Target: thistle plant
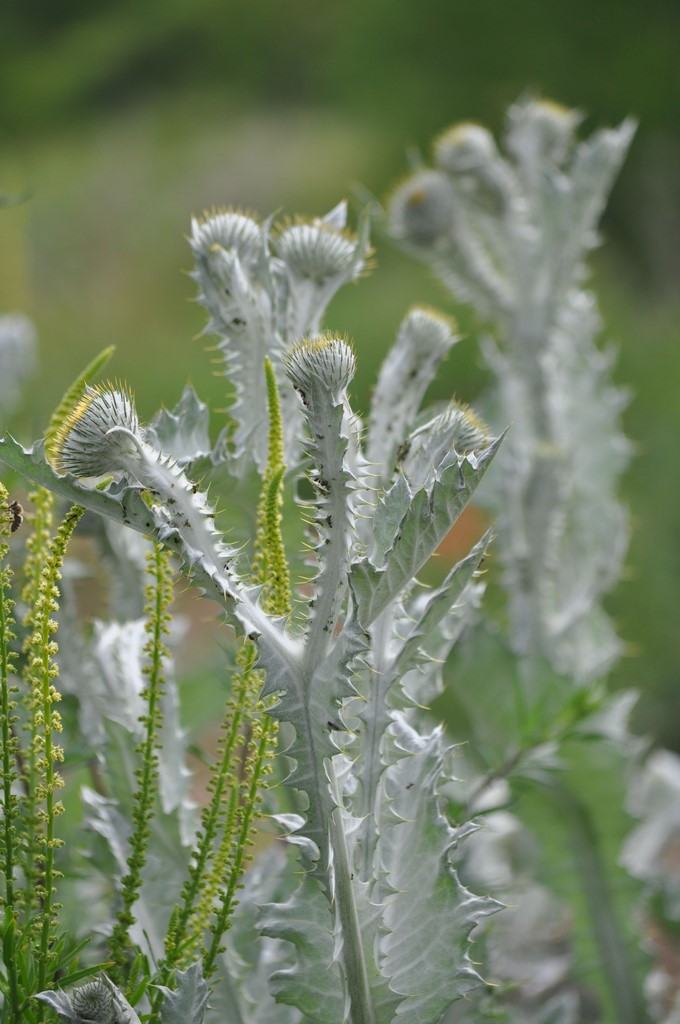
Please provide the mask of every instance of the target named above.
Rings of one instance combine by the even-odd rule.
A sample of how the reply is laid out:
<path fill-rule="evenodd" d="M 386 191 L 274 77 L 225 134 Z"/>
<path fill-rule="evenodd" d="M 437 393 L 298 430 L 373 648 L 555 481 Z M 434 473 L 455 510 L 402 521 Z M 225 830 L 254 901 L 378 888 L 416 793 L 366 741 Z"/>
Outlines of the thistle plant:
<path fill-rule="evenodd" d="M 190 238 L 199 301 L 234 396 L 228 425 L 214 444 L 208 436 L 208 410 L 189 387 L 176 407 L 142 424 L 131 389 L 121 382 L 91 383 L 96 362 L 69 391 L 43 441 L 26 448 L 8 435 L 0 440 L 0 459 L 10 472 L 87 512 L 115 576 L 111 607 L 139 609 L 121 591 L 140 580 L 139 544 L 151 561 L 145 614 L 96 623 L 91 637 L 67 614 L 61 623 L 82 655 L 69 665 L 91 783 L 79 799 L 91 836 L 90 869 L 64 893 L 86 892 L 80 925 L 91 947 L 62 984 L 50 943 L 60 911 L 51 895 L 63 852 L 46 832 L 52 882 L 42 881 L 36 985 L 4 962 L 5 1018 L 21 1006 L 53 1010 L 66 1022 L 193 1024 L 222 1021 L 411 1024 L 480 1020 L 585 1022 L 593 995 L 600 1021 L 643 1021 L 632 937 L 616 927 L 638 891 L 611 893 L 612 855 L 577 777 L 619 779 L 637 749 L 624 726 L 629 701 L 608 697 L 602 678 L 618 647 L 599 603 L 624 553 L 625 518 L 613 491 L 627 451 L 617 426 L 622 397 L 605 381 L 608 364 L 594 347 L 594 302 L 583 289 L 583 260 L 609 183 L 632 133 L 629 125 L 577 145 L 573 113 L 531 102 L 512 108 L 504 157 L 484 128 L 466 125 L 445 134 L 435 146 L 436 163 L 396 189 L 390 208 L 391 231 L 480 310 L 496 335 L 485 350 L 498 380 L 488 425 L 459 401 L 423 408 L 427 387 L 459 339 L 454 320 L 429 308 L 410 309 L 380 370 L 364 424 L 353 408 L 350 390 L 361 348 L 324 324 L 329 299 L 370 267 L 367 220 L 351 233 L 344 203 L 323 218 L 273 221 L 234 209 L 218 210 L 194 221 Z M 236 634 L 233 671 L 204 808 L 191 807 L 168 628 L 171 577 L 178 573 L 204 593 Z M 4 858 L 7 908 L 22 900 L 24 851 L 43 842 L 27 820 L 18 828 L 11 604 L 2 607 Z M 34 582 L 25 592 L 39 652 L 36 779 L 56 757 L 51 628 Z M 418 579 L 484 480 L 479 495 L 498 512 L 497 542 L 487 532 L 435 587 Z M 544 809 L 566 821 L 587 914 L 572 928 L 557 871 L 533 834 Z M 232 488 L 260 477 L 251 535 L 233 537 L 225 473 Z M 484 610 L 481 562 L 498 549 L 507 599 L 495 621 Z M 454 666 L 454 743 L 428 710 L 446 688 L 445 663 Z M 36 527 L 34 547 L 56 568 L 74 513 L 68 513 L 50 546 Z M 304 551 L 292 551 L 286 524 L 294 495 L 306 533 Z M 268 839 L 253 860 L 253 829 L 266 811 Z M 595 982 L 583 981 L 594 948 L 602 965 Z M 41 800 L 57 789 L 53 781 L 32 784 Z M 106 974 L 95 960 L 110 955 Z"/>
<path fill-rule="evenodd" d="M 402 327 L 392 368 L 383 369 L 366 447 L 347 393 L 356 367 L 352 345 L 332 332 L 295 340 L 303 330 L 317 331 L 323 308 L 339 285 L 361 271 L 367 251 L 365 229 L 358 240 L 347 234 L 342 206 L 326 219 L 277 227 L 234 213 L 218 214 L 195 225 L 193 239 L 200 292 L 237 384 L 232 470 L 243 473 L 247 453 L 264 474 L 253 582 L 239 551 L 219 532 L 211 500 L 189 473 L 192 458 L 159 449 L 156 430 L 141 426 L 131 393 L 122 385 L 87 386 L 61 421 L 47 462 L 39 445 L 28 451 L 6 438 L 1 457 L 46 486 L 150 537 L 175 555 L 189 576 L 217 600 L 245 636 L 240 679 L 256 678 L 268 716 L 251 718 L 252 761 L 235 841 L 238 870 L 257 801 L 258 774 L 271 745 L 271 721 L 286 725 L 287 780 L 297 812 L 280 818 L 291 846 L 298 849 L 303 881 L 297 886 L 283 865 L 285 902 L 268 904 L 258 930 L 293 945 L 293 966 L 285 943 L 274 942 L 281 958 L 272 989 L 278 1000 L 318 1019 L 384 1020 L 395 1014 L 432 1021 L 480 980 L 469 956 L 468 937 L 477 920 L 495 909 L 494 902 L 467 892 L 457 879 L 450 857 L 468 828 L 453 829 L 441 811 L 439 789 L 451 772 L 445 736 L 417 713 L 419 683 L 427 693 L 436 690 L 439 670 L 424 648 L 426 638 L 446 617 L 465 618 L 463 598 L 486 548 L 486 537 L 433 593 L 423 589 L 415 577 L 443 540 L 489 467 L 498 445 L 475 414 L 458 405 L 429 414 L 419 409 L 426 386 L 456 337 L 451 322 L 424 309 L 411 312 Z M 309 532 L 307 559 L 314 564 L 304 612 L 298 594 L 293 617 L 279 527 L 284 458 L 308 476 L 315 495 L 304 510 Z M 191 881 L 183 910 L 171 917 L 159 991 L 164 994 L 197 940 L 186 929 L 205 926 L 205 906 Z M 202 957 L 204 972 L 211 975 L 232 909 L 238 873 L 216 893 L 214 934 Z M 431 954 L 417 972 L 396 920 L 408 919 Z M 239 398 L 249 374 L 266 383 L 270 410 Z M 389 394 L 399 395 L 391 430 L 380 444 Z M 166 996 L 152 999 L 151 1013 L 166 1020 Z M 419 350 L 430 353 L 409 394 Z M 226 867 L 218 841 L 210 859 L 221 871 Z M 316 955 L 310 959 L 308 925 L 314 921 Z M 420 866 L 416 889 L 406 883 L 415 862 Z M 189 871 L 204 870 L 200 844 Z M 216 879 L 206 867 L 202 883 L 213 893 Z M 258 436 L 270 437 L 261 459 Z M 203 840 L 213 826 L 204 816 Z M 215 797 L 225 764 L 212 786 Z M 109 480 L 97 489 L 88 480 Z"/>
<path fill-rule="evenodd" d="M 504 464 L 485 494 L 495 517 L 505 601 L 496 601 L 496 620 L 482 623 L 454 668 L 455 703 L 465 716 L 470 747 L 463 809 L 489 812 L 514 798 L 515 819 L 504 810 L 489 818 L 489 830 L 468 844 L 469 877 L 505 898 L 524 889 L 525 907 L 539 907 L 546 940 L 545 987 L 519 981 L 527 971 L 516 929 L 491 928 L 487 943 L 501 979 L 512 982 L 507 1008 L 511 1020 L 543 1019 L 548 1003 L 562 1021 L 580 1021 L 587 1001 L 595 1001 L 603 1018 L 634 1022 L 643 1020 L 640 937 L 630 925 L 640 893 L 618 870 L 615 885 L 606 877 L 605 856 L 615 859 L 629 825 L 623 813 L 626 780 L 636 769 L 642 744 L 628 733 L 625 722 L 634 694 L 608 695 L 603 678 L 623 649 L 601 602 L 620 574 L 628 537 L 628 515 L 616 492 L 631 449 L 618 422 L 628 396 L 609 381 L 614 354 L 595 345 L 600 323 L 594 296 L 586 288 L 585 255 L 597 242 L 596 227 L 609 189 L 631 141 L 635 126 L 630 121 L 578 141 L 579 114 L 547 101 L 522 100 L 510 108 L 502 149 L 483 126 L 465 123 L 445 131 L 433 144 L 433 168 L 422 167 L 396 189 L 389 206 L 389 229 L 412 254 L 430 265 L 456 298 L 471 303 L 490 331 L 481 348 L 494 380 L 488 403 L 499 423 L 512 424 L 502 457 Z M 556 889 L 578 908 L 567 959 L 550 961 L 550 915 L 564 918 L 565 907 L 548 892 L 559 873 Z M 567 867 L 562 849 L 553 861 L 554 834 L 560 829 L 571 853 Z M 489 686 L 465 687 L 470 675 L 478 679 L 484 662 Z M 512 681 L 505 700 L 499 693 L 499 674 Z M 523 859 L 514 869 L 512 848 L 524 843 Z M 582 781 L 590 776 L 603 779 L 590 793 Z M 489 728 L 490 703 L 495 703 L 495 724 Z M 525 915 L 521 899 L 514 917 L 520 922 Z M 487 873 L 473 866 L 486 859 Z M 553 836 L 540 821 L 549 817 Z M 526 858 L 532 844 L 542 851 Z"/>
<path fill-rule="evenodd" d="M 422 169 L 395 191 L 390 204 L 390 229 L 414 255 L 430 263 L 457 299 L 470 301 L 494 331 L 482 349 L 495 378 L 494 404 L 499 421 L 512 426 L 504 456 L 512 470 L 499 477 L 493 503 L 497 511 L 512 643 L 519 654 L 541 651 L 561 673 L 588 680 L 603 674 L 620 652 L 620 643 L 601 609 L 601 599 L 620 574 L 627 538 L 627 516 L 616 496 L 616 485 L 629 456 L 629 444 L 620 432 L 619 417 L 627 396 L 608 381 L 613 353 L 599 351 L 594 342 L 600 325 L 594 296 L 584 288 L 584 254 L 596 243 L 596 226 L 609 189 L 633 136 L 634 126 L 630 121 L 580 142 L 575 138 L 580 115 L 548 101 L 523 101 L 509 109 L 504 156 L 485 127 L 473 124 L 456 125 L 434 141 L 434 169 Z"/>

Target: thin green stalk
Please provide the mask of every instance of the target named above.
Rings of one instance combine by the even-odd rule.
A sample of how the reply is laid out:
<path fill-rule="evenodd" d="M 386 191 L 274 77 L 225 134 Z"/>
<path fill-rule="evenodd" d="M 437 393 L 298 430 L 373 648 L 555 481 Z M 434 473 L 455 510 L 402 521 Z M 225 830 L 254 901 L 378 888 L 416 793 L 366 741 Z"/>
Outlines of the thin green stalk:
<path fill-rule="evenodd" d="M 33 510 L 27 517 L 31 526 L 31 531 L 26 542 L 27 555 L 23 568 L 23 578 L 22 599 L 27 610 L 22 623 L 27 634 L 22 648 L 26 657 L 24 673 L 25 689 L 24 699 L 28 714 L 24 727 L 29 733 L 29 738 L 22 761 L 21 779 L 24 792 L 22 803 L 22 813 L 25 839 L 23 868 L 27 891 L 35 892 L 39 874 L 39 863 L 36 853 L 36 839 L 39 829 L 39 818 L 37 794 L 39 775 L 36 765 L 38 753 L 36 726 L 32 709 L 34 696 L 31 678 L 31 646 L 42 583 L 42 575 L 50 557 L 50 545 L 54 524 L 54 496 L 46 489 L 41 487 L 31 492 L 28 497 Z"/>
<path fill-rule="evenodd" d="M 261 802 L 261 791 L 264 780 L 270 769 L 273 741 L 275 736 L 274 721 L 265 714 L 253 723 L 253 739 L 256 745 L 245 774 L 249 781 L 246 794 L 241 804 L 242 814 L 239 831 L 234 846 L 234 856 L 226 885 L 220 895 L 220 903 L 211 929 L 212 939 L 203 959 L 203 972 L 205 977 L 209 977 L 214 971 L 216 958 L 223 949 L 222 940 L 234 909 L 235 897 L 245 865 L 253 831 L 253 822 Z"/>
<path fill-rule="evenodd" d="M 638 1024 L 645 1020 L 643 1001 L 634 980 L 635 976 L 622 937 L 622 930 L 617 919 L 612 900 L 610 888 L 595 829 L 588 808 L 564 785 L 555 783 L 550 788 L 568 823 L 568 832 L 587 906 L 593 933 L 599 952 L 599 958 L 619 1024 Z"/>
<path fill-rule="evenodd" d="M 16 760 L 18 742 L 13 730 L 17 718 L 13 713 L 17 705 L 13 697 L 18 688 L 10 684 L 10 677 L 14 671 L 14 663 L 10 643 L 16 638 L 11 628 L 14 624 L 12 613 L 13 604 L 9 592 L 13 573 L 8 566 L 0 569 L 0 715 L 2 734 L 2 821 L 0 827 L 0 837 L 5 885 L 4 900 L 5 914 L 3 944 L 3 954 L 7 972 L 8 1006 L 9 1019 L 15 1024 L 20 1022 L 20 999 L 16 958 L 13 947 L 16 933 L 20 896 L 15 887 L 15 876 L 19 843 L 17 835 L 17 798 L 11 789 L 17 777 Z M 9 520 L 4 518 L 0 520 L 0 568 L 8 550 Z M 0 482 L 0 506 L 7 507 L 8 493 Z"/>
<path fill-rule="evenodd" d="M 206 894 L 205 887 L 210 862 L 214 854 L 215 843 L 221 830 L 233 836 L 233 827 L 230 795 L 238 792 L 233 770 L 237 750 L 243 739 L 243 722 L 248 713 L 248 706 L 252 699 L 253 684 L 252 673 L 256 652 L 253 644 L 246 641 L 238 652 L 237 661 L 241 670 L 236 677 L 236 691 L 230 702 L 223 726 L 220 757 L 213 767 L 209 788 L 211 799 L 202 816 L 202 828 L 194 851 L 188 880 L 183 889 L 182 903 L 173 921 L 172 934 L 168 936 L 164 966 L 166 972 L 172 971 L 181 958 L 184 962 L 190 950 L 200 942 L 203 927 L 212 909 L 212 893 Z M 225 816 L 225 800 L 228 804 Z"/>
<path fill-rule="evenodd" d="M 56 819 L 65 809 L 56 795 L 65 783 L 56 766 L 64 760 L 63 748 L 55 741 L 55 735 L 62 731 L 61 715 L 53 706 L 62 699 L 54 684 L 59 670 L 54 660 L 58 647 L 52 638 L 58 625 L 50 616 L 58 609 L 59 583 L 67 543 L 85 509 L 75 505 L 67 514 L 49 547 L 49 556 L 42 571 L 40 591 L 36 603 L 30 647 L 30 670 L 32 689 L 33 740 L 35 751 L 35 766 L 38 776 L 35 794 L 38 802 L 37 817 L 40 830 L 36 844 L 43 849 L 39 857 L 41 875 L 34 889 L 39 908 L 36 924 L 37 938 L 34 954 L 37 962 L 36 983 L 38 992 L 46 989 L 52 982 L 51 969 L 55 961 L 56 915 L 61 906 L 56 901 L 56 883 L 61 874 L 55 867 L 55 853 L 64 843 L 56 834 Z M 43 1004 L 37 1010 L 37 1021 L 43 1021 Z"/>
<path fill-rule="evenodd" d="M 265 358 L 264 365 L 269 417 L 268 446 L 268 460 L 263 476 L 256 521 L 255 551 L 251 572 L 254 581 L 268 585 L 273 572 L 282 578 L 277 586 L 281 594 L 287 590 L 290 600 L 290 583 L 282 536 L 280 532 L 280 510 L 282 502 L 282 484 L 285 471 L 283 426 L 275 372 L 269 359 Z"/>
<path fill-rule="evenodd" d="M 202 816 L 202 826 L 180 905 L 173 914 L 166 938 L 165 958 L 156 983 L 168 985 L 176 967 L 187 964 L 203 936 L 218 903 L 216 915 L 210 927 L 213 937 L 204 962 L 204 974 L 211 973 L 234 906 L 234 897 L 247 858 L 253 830 L 252 823 L 260 805 L 259 790 L 270 769 L 276 734 L 276 725 L 257 698 L 262 684 L 262 674 L 256 670 L 256 647 L 250 640 L 245 640 L 237 654 L 238 674 L 234 677 L 233 695 L 227 706 L 219 758 L 213 765 L 209 787 L 211 799 Z M 284 464 L 283 427 L 275 375 L 270 361 L 265 359 L 269 420 L 269 452 L 258 505 L 252 579 L 263 586 L 261 605 L 271 615 L 285 616 L 290 613 L 292 603 L 289 571 L 281 531 L 281 513 Z M 152 1001 L 151 1021 L 158 1021 L 163 993 L 158 990 Z M 235 772 L 240 747 L 247 751 L 240 782 Z"/>
<path fill-rule="evenodd" d="M 122 985 L 123 973 L 130 960 L 130 945 L 129 930 L 135 920 L 132 909 L 140 890 L 150 834 L 150 821 L 153 815 L 158 786 L 158 739 L 162 714 L 161 703 L 165 682 L 163 661 L 167 654 L 163 638 L 168 633 L 169 609 L 173 594 L 169 557 L 158 542 L 147 557 L 151 582 L 147 590 L 147 631 L 149 638 L 145 650 L 148 659 L 143 671 L 148 682 L 143 695 L 147 702 L 147 710 L 142 720 L 145 726 L 145 736 L 137 748 L 142 765 L 136 771 L 137 787 L 133 800 L 132 820 L 133 824 L 128 861 L 128 873 L 122 878 L 121 909 L 117 915 L 109 945 L 110 954 L 114 964 L 110 972 L 111 977 L 117 985 Z"/>

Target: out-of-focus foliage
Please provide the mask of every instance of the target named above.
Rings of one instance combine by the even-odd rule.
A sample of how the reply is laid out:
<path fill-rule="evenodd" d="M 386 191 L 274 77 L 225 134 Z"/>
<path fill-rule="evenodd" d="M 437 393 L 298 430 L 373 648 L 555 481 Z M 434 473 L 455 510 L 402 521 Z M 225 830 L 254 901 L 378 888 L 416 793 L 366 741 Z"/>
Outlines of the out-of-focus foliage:
<path fill-rule="evenodd" d="M 567 104 L 587 108 L 598 122 L 618 120 L 629 111 L 643 122 L 648 161 L 629 170 L 629 181 L 644 185 L 643 206 L 674 196 L 676 218 L 678 197 L 669 163 L 677 165 L 680 155 L 676 124 L 680 14 L 672 0 L 653 0 L 643 8 L 632 1 L 603 0 L 596 5 L 580 0 L 559 6 L 526 0 L 501 6 L 488 1 L 455 4 L 439 0 L 423 5 L 377 0 L 369 4 L 319 4 L 312 0 L 282 4 L 275 0 L 262 0 L 255 5 L 202 0 L 192 4 L 158 0 L 104 0 L 95 5 L 78 0 L 56 5 L 40 0 L 5 6 L 0 18 L 0 120 L 18 133 L 51 130 L 157 94 L 180 98 L 200 88 L 242 103 L 327 107 L 388 127 L 392 146 L 402 145 L 405 135 L 421 143 L 449 119 L 466 116 L 496 125 L 500 108 L 528 86 L 562 97 Z M 616 199 L 612 216 L 617 220 L 620 236 L 643 235 L 645 210 L 631 211 L 627 194 L 627 213 Z M 648 253 L 646 271 L 672 281 L 656 254 Z M 670 224 L 657 214 L 655 226 L 670 246 Z"/>

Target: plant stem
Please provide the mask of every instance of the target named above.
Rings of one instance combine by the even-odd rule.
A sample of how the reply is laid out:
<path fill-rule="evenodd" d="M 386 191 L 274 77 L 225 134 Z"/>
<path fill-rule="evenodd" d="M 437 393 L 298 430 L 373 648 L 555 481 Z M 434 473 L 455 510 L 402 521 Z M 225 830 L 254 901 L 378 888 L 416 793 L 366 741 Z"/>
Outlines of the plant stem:
<path fill-rule="evenodd" d="M 63 748 L 54 741 L 54 734 L 61 732 L 61 716 L 52 706 L 62 699 L 53 682 L 59 673 L 53 657 L 57 654 L 57 645 L 51 638 L 58 626 L 50 616 L 58 607 L 58 582 L 67 544 L 85 508 L 74 505 L 66 516 L 50 545 L 48 560 L 42 573 L 40 594 L 36 606 L 34 635 L 31 640 L 33 655 L 31 667 L 35 680 L 34 717 L 36 752 L 36 767 L 41 776 L 35 795 L 44 802 L 38 817 L 45 830 L 40 839 L 43 848 L 42 877 L 35 890 L 41 907 L 38 918 L 37 991 L 43 991 L 51 982 L 50 967 L 54 957 L 55 916 L 59 906 L 55 901 L 55 884 L 60 875 L 55 866 L 55 851 L 64 844 L 56 835 L 56 819 L 63 811 L 63 805 L 55 796 L 57 790 L 63 788 L 63 778 L 54 766 L 64 758 Z M 41 1002 L 37 1011 L 37 1021 L 43 1021 L 44 1006 Z"/>
<path fill-rule="evenodd" d="M 640 1024 L 646 1017 L 640 993 L 634 982 L 635 974 L 631 967 L 621 935 L 621 929 L 613 908 L 609 885 L 592 818 L 586 806 L 564 784 L 555 784 L 550 788 L 568 821 L 568 831 L 587 905 L 594 935 L 600 954 L 600 959 L 619 1024 Z"/>
<path fill-rule="evenodd" d="M 208 978 L 215 968 L 215 961 L 221 949 L 222 938 L 227 928 L 234 906 L 234 897 L 239 885 L 247 854 L 254 818 L 260 803 L 259 792 L 264 778 L 269 770 L 272 740 L 276 733 L 276 725 L 266 713 L 259 722 L 259 736 L 252 762 L 252 768 L 245 774 L 250 776 L 248 788 L 242 803 L 242 814 L 239 831 L 234 846 L 234 856 L 226 887 L 221 894 L 220 905 L 212 930 L 212 941 L 204 957 L 203 966 L 204 976 Z"/>
<path fill-rule="evenodd" d="M 146 691 L 147 710 L 144 716 L 145 736 L 138 748 L 142 766 L 136 772 L 138 783 L 134 798 L 133 816 L 134 828 L 130 841 L 130 854 L 128 860 L 128 873 L 123 877 L 121 895 L 122 907 L 117 916 L 110 942 L 110 951 L 115 964 L 110 975 L 117 984 L 122 984 L 122 972 L 129 959 L 129 930 L 135 919 L 132 910 L 140 889 L 150 833 L 150 820 L 153 815 L 155 798 L 157 793 L 158 759 L 156 751 L 162 711 L 161 705 L 164 683 L 163 659 L 166 653 L 163 637 L 167 632 L 168 608 L 172 599 L 172 588 L 169 559 L 161 544 L 156 543 L 149 559 L 152 582 L 147 592 L 147 630 L 150 638 L 145 648 L 149 660 L 143 671 L 147 679 Z"/>
<path fill-rule="evenodd" d="M 5 596 L 5 589 L 9 587 L 12 570 L 0 568 L 0 717 L 2 729 L 2 835 L 3 869 L 5 884 L 4 902 L 5 910 L 3 956 L 7 971 L 10 1019 L 16 1024 L 20 1023 L 20 1001 L 16 957 L 14 950 L 15 928 L 17 921 L 17 894 L 15 890 L 15 871 L 16 797 L 12 791 L 12 784 L 17 775 L 15 761 L 18 743 L 12 729 L 14 702 L 11 697 L 10 675 L 13 670 L 10 642 L 14 637 L 12 631 L 11 598 Z M 4 537 L 0 536 L 0 561 L 8 549 Z M 0 502 L 6 505 L 7 491 L 0 484 Z"/>

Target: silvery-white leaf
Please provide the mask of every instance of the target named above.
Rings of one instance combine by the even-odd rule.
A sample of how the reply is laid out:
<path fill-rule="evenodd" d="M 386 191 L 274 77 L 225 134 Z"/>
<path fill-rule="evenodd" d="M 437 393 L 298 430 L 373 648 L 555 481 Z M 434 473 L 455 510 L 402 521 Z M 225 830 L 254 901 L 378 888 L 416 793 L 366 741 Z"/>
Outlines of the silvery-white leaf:
<path fill-rule="evenodd" d="M 36 994 L 35 998 L 39 999 L 50 1007 L 61 1019 L 69 1024 L 80 1024 L 80 1023 L 73 1009 L 70 998 L 66 993 L 60 990 L 48 990 Z"/>
<path fill-rule="evenodd" d="M 170 989 L 165 986 L 159 986 L 164 995 L 161 1007 L 161 1024 L 202 1024 L 207 1006 L 209 995 L 208 986 L 202 975 L 202 966 L 200 960 L 185 970 L 177 970 L 175 977 L 175 989 Z"/>
<path fill-rule="evenodd" d="M 186 385 L 179 401 L 173 410 L 160 409 L 147 428 L 146 433 L 151 444 L 159 450 L 170 455 L 181 465 L 212 454 L 212 448 L 209 436 L 209 407 L 199 398 L 191 385 Z"/>

